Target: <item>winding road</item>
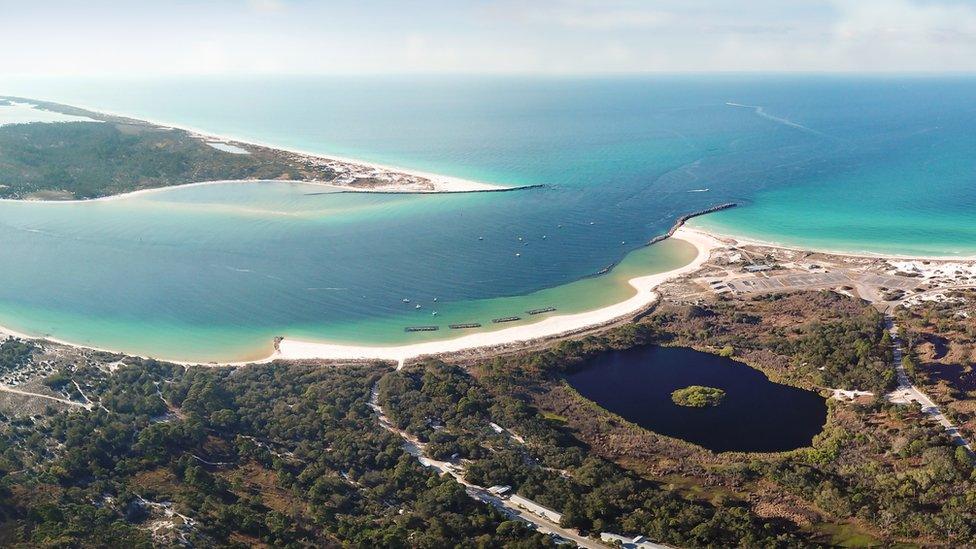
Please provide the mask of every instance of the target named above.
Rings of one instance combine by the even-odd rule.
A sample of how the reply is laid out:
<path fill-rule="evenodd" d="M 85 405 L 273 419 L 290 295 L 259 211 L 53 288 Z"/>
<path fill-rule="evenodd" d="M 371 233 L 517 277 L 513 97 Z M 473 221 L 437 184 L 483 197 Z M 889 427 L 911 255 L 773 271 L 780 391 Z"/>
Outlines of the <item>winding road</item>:
<path fill-rule="evenodd" d="M 921 407 L 921 411 L 942 425 L 954 443 L 965 448 L 972 454 L 973 450 L 970 442 L 963 437 L 956 426 L 944 415 L 938 405 L 917 387 L 912 384 L 902 363 L 903 352 L 902 347 L 902 341 L 899 335 L 899 330 L 892 316 L 885 314 L 885 326 L 891 336 L 893 351 L 893 360 L 896 371 L 898 386 L 895 390 L 887 395 L 888 402 L 903 404 L 918 403 Z"/>
<path fill-rule="evenodd" d="M 62 403 L 67 405 L 81 407 L 87 409 L 91 408 L 90 404 L 83 403 L 48 395 L 24 391 L 5 385 L 0 385 L 0 392 L 4 392 L 24 396 L 45 399 Z"/>
<path fill-rule="evenodd" d="M 557 535 L 587 549 L 606 549 L 607 546 L 597 541 L 580 535 L 574 530 L 563 528 L 558 524 L 540 517 L 525 510 L 504 499 L 491 494 L 486 488 L 470 483 L 464 479 L 464 471 L 450 463 L 432 459 L 423 452 L 424 445 L 408 433 L 393 426 L 378 402 L 378 382 L 372 388 L 369 402 L 369 406 L 377 413 L 381 426 L 387 430 L 401 437 L 404 441 L 404 450 L 418 459 L 422 465 L 433 468 L 441 474 L 448 474 L 465 487 L 467 494 L 472 498 L 495 507 L 507 516 L 516 517 L 535 526 L 541 532 Z M 665 549 L 665 546 L 656 546 Z"/>

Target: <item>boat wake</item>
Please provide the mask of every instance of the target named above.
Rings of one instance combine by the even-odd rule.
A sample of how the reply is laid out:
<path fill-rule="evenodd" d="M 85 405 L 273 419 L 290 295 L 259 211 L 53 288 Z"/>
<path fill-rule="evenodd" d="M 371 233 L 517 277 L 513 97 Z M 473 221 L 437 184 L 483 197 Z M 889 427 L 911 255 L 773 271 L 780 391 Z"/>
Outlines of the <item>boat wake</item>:
<path fill-rule="evenodd" d="M 772 115 L 766 112 L 762 106 L 744 104 L 728 101 L 726 105 L 734 107 L 745 108 L 752 109 L 756 115 L 768 120 L 797 129 L 804 132 L 823 137 L 829 137 L 828 135 L 788 119 Z"/>

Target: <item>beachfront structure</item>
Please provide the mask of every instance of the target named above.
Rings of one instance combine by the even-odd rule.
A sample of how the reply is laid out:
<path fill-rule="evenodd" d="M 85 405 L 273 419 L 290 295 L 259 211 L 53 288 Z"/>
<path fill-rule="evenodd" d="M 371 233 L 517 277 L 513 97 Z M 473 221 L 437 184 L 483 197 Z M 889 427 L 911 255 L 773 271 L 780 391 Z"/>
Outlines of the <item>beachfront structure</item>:
<path fill-rule="evenodd" d="M 538 516 L 558 524 L 561 519 L 561 514 L 547 507 L 541 505 L 531 500 L 530 500 L 516 494 L 511 496 L 509 501 L 517 506 Z"/>

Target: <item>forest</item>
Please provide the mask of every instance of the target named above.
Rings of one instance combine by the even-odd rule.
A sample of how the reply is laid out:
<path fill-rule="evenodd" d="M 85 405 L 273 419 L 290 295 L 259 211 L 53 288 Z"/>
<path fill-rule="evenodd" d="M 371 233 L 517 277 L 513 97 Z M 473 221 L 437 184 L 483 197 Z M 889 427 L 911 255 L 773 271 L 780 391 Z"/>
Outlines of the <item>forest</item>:
<path fill-rule="evenodd" d="M 106 377 L 85 371 L 86 381 L 98 386 L 98 408 L 37 418 L 4 419 L 0 424 L 0 545 L 11 547 L 143 547 L 187 543 L 198 546 L 353 547 L 447 547 L 462 539 L 473 547 L 535 547 L 551 545 L 549 539 L 469 498 L 455 481 L 435 476 L 402 450 L 400 439 L 378 427 L 374 413 L 367 405 L 370 388 L 386 369 L 382 366 L 343 365 L 339 366 L 269 365 L 230 369 L 190 368 L 132 359 L 129 365 Z M 152 539 L 153 528 L 162 538 Z M 165 509 L 176 512 L 167 519 Z"/>
<path fill-rule="evenodd" d="M 310 162 L 303 156 L 256 145 L 246 145 L 247 154 L 233 154 L 213 148 L 201 137 L 182 129 L 165 127 L 134 119 L 102 114 L 55 103 L 21 99 L 40 109 L 89 118 L 95 121 L 13 124 L 0 125 L 0 198 L 60 200 L 97 198 L 139 190 L 208 181 L 237 180 L 301 180 L 330 181 L 336 178 L 335 170 L 320 163 Z"/>

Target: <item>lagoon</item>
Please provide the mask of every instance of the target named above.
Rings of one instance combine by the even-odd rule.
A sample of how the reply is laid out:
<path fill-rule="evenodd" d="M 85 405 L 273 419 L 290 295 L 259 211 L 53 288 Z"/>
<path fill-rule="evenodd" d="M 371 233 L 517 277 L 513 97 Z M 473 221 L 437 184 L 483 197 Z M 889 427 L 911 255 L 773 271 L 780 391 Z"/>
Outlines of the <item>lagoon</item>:
<path fill-rule="evenodd" d="M 514 232 L 464 208 L 476 195 L 421 196 L 326 193 L 317 185 L 271 182 L 249 182 L 177 188 L 111 200 L 67 203 L 0 202 L 0 239 L 4 244 L 5 269 L 0 269 L 0 325 L 34 335 L 46 335 L 84 345 L 182 361 L 243 361 L 270 356 L 274 337 L 338 343 L 388 345 L 457 337 L 472 330 L 449 330 L 448 324 L 481 323 L 479 330 L 492 330 L 539 320 L 549 315 L 585 311 L 627 299 L 636 292 L 626 282 L 636 276 L 671 270 L 693 260 L 695 247 L 677 239 L 646 248 L 640 244 L 608 273 L 514 295 L 498 295 L 500 288 L 539 280 L 533 265 L 574 260 L 583 234 L 596 231 L 588 224 L 567 223 Z M 406 333 L 405 326 L 439 325 L 440 331 Z M 492 267 L 509 267 L 503 279 L 491 279 Z M 520 322 L 492 323 L 492 319 L 520 315 Z M 555 307 L 557 312 L 530 315 L 526 311 Z"/>

